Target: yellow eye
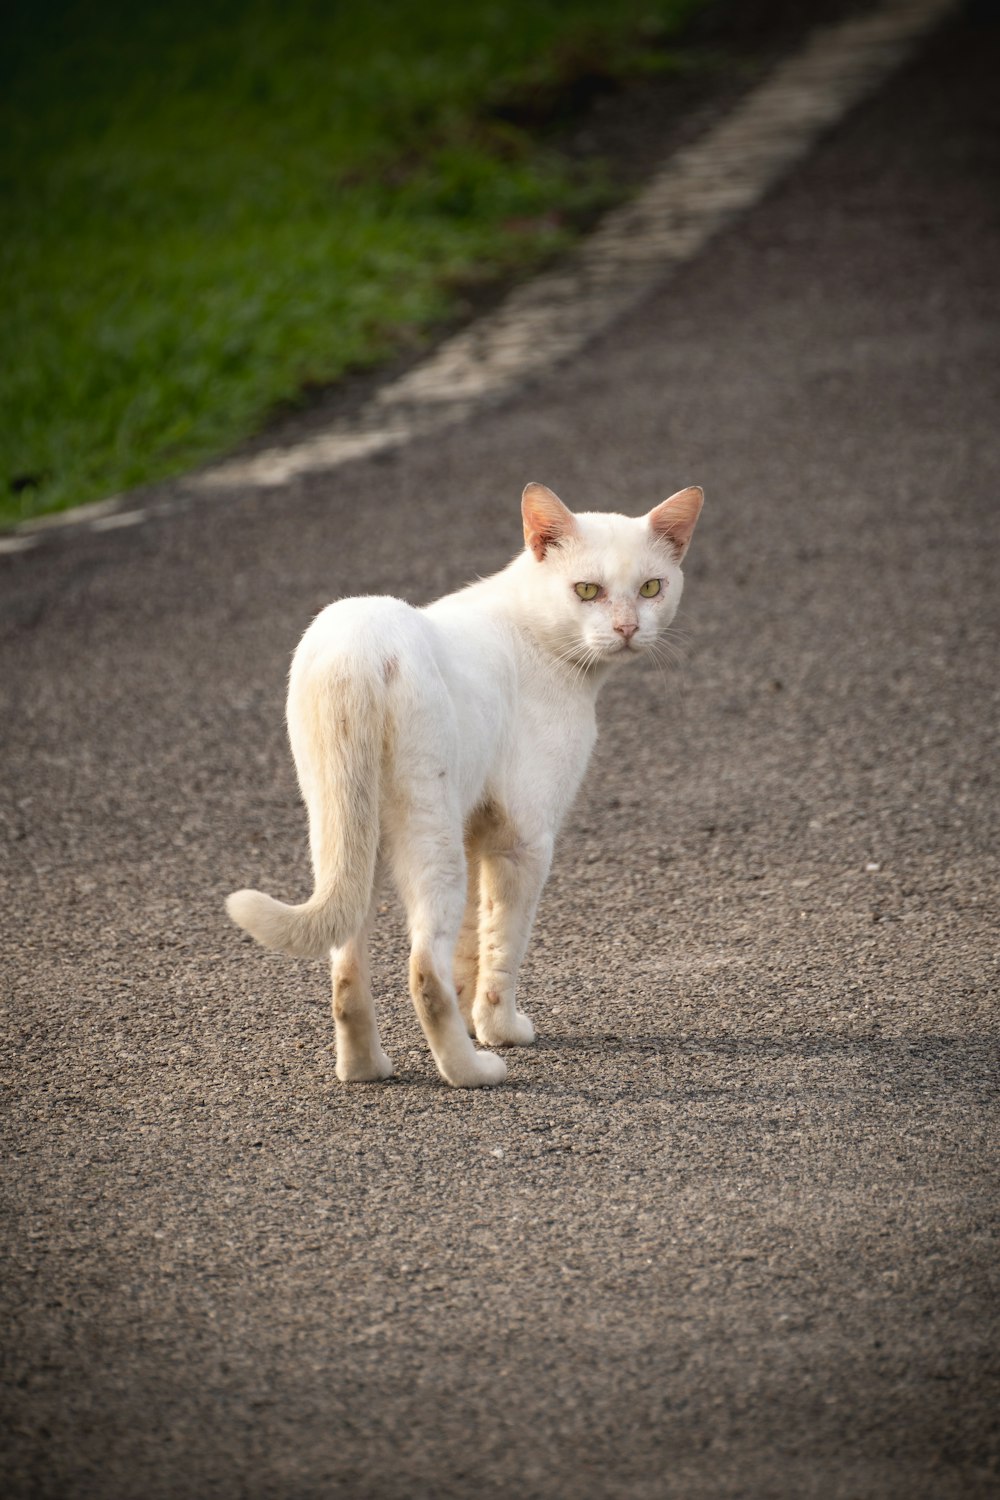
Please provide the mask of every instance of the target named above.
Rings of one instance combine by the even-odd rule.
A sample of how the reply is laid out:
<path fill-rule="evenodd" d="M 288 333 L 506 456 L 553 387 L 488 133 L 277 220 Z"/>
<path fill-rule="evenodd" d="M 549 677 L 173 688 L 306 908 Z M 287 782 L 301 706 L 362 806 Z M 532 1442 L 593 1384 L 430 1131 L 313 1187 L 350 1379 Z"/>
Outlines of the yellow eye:
<path fill-rule="evenodd" d="M 661 580 L 655 578 L 646 581 L 640 587 L 639 592 L 642 597 L 649 598 L 657 596 L 661 590 Z"/>
<path fill-rule="evenodd" d="M 575 585 L 575 591 L 581 600 L 588 601 L 595 599 L 600 591 L 599 587 L 596 583 L 588 582 L 583 582 Z"/>

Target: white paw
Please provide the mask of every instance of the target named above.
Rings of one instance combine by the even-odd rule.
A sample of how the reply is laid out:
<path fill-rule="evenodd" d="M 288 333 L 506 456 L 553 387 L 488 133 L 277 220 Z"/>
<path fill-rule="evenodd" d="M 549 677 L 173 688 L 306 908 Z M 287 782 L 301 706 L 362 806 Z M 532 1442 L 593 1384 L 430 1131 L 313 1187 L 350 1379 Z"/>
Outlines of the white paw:
<path fill-rule="evenodd" d="M 382 1080 L 391 1076 L 394 1072 L 392 1061 L 381 1048 L 373 1055 L 350 1058 L 338 1056 L 335 1066 L 336 1075 L 342 1082 L 365 1082 Z"/>
<path fill-rule="evenodd" d="M 489 1011 L 476 1013 L 475 1022 L 476 1037 L 481 1044 L 489 1046 L 524 1046 L 532 1044 L 535 1039 L 535 1030 L 532 1022 L 527 1015 L 519 1011 L 503 1014 L 499 1013 L 497 1008 L 491 1007 Z"/>
<path fill-rule="evenodd" d="M 494 1086 L 503 1082 L 507 1075 L 507 1068 L 502 1059 L 489 1052 L 472 1052 L 471 1057 L 463 1061 L 462 1065 L 450 1067 L 443 1075 L 448 1083 L 455 1087 L 465 1088 Z"/>

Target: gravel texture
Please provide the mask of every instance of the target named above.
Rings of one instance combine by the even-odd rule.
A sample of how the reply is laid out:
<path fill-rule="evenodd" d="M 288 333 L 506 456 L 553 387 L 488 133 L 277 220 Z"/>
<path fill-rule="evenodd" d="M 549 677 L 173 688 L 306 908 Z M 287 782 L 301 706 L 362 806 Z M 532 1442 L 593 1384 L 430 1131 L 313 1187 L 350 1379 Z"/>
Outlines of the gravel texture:
<path fill-rule="evenodd" d="M 763 203 L 564 372 L 438 439 L 258 494 L 0 559 L 5 1057 L 4 1494 L 13 1497 L 630 1497 L 966 1497 L 998 1493 L 996 834 L 998 378 L 997 27 L 956 25 Z M 573 506 L 641 511 L 686 482 L 707 489 L 682 612 L 685 665 L 623 672 L 606 691 L 603 737 L 546 892 L 522 991 L 540 1043 L 508 1054 L 509 1084 L 493 1092 L 456 1093 L 440 1083 L 405 996 L 405 946 L 395 906 L 379 928 L 373 967 L 394 1082 L 345 1088 L 335 1080 L 324 967 L 263 953 L 226 924 L 221 899 L 244 883 L 296 898 L 307 886 L 305 827 L 282 729 L 284 672 L 310 615 L 340 592 L 387 591 L 420 601 L 502 564 L 519 543 L 518 494 L 528 477 L 546 481 Z"/>

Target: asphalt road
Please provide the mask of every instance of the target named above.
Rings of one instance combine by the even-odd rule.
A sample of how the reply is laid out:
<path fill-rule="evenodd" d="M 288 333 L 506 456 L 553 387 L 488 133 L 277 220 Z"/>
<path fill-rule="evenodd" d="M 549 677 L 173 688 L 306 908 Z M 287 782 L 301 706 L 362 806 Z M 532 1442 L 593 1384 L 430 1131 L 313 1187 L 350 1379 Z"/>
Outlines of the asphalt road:
<path fill-rule="evenodd" d="M 12 1497 L 662 1497 L 965 1497 L 998 1493 L 996 833 L 998 379 L 997 33 L 955 28 L 832 136 L 792 178 L 571 368 L 462 428 L 381 459 L 105 535 L 76 535 L 0 562 L 5 1052 L 3 1494 Z M 405 943 L 395 908 L 385 914 L 373 960 L 393 1083 L 345 1088 L 334 1077 L 325 968 L 261 952 L 226 923 L 222 897 L 244 883 L 296 898 L 307 888 L 305 826 L 284 741 L 281 707 L 289 653 L 314 611 L 342 592 L 388 591 L 421 601 L 503 563 L 519 543 L 518 496 L 525 479 L 543 479 L 575 506 L 641 511 L 687 482 L 707 489 L 680 622 L 691 635 L 683 670 L 623 672 L 606 691 L 603 740 L 558 854 L 524 981 L 539 1044 L 510 1054 L 507 1086 L 462 1094 L 440 1083 L 405 996 Z"/>

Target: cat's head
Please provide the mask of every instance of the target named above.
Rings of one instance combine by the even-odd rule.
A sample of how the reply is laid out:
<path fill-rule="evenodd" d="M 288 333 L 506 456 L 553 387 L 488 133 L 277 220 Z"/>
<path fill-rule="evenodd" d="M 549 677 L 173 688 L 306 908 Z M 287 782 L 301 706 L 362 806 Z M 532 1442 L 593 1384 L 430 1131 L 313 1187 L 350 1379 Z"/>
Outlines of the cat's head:
<path fill-rule="evenodd" d="M 589 667 L 633 659 L 649 649 L 675 617 L 684 584 L 680 564 L 688 546 L 704 500 L 700 487 L 685 488 L 639 518 L 600 513 L 572 513 L 552 491 L 539 483 L 529 483 L 522 494 L 522 513 L 526 546 L 535 562 L 531 569 L 531 594 L 542 607 L 545 637 L 553 648 L 568 661 Z"/>

